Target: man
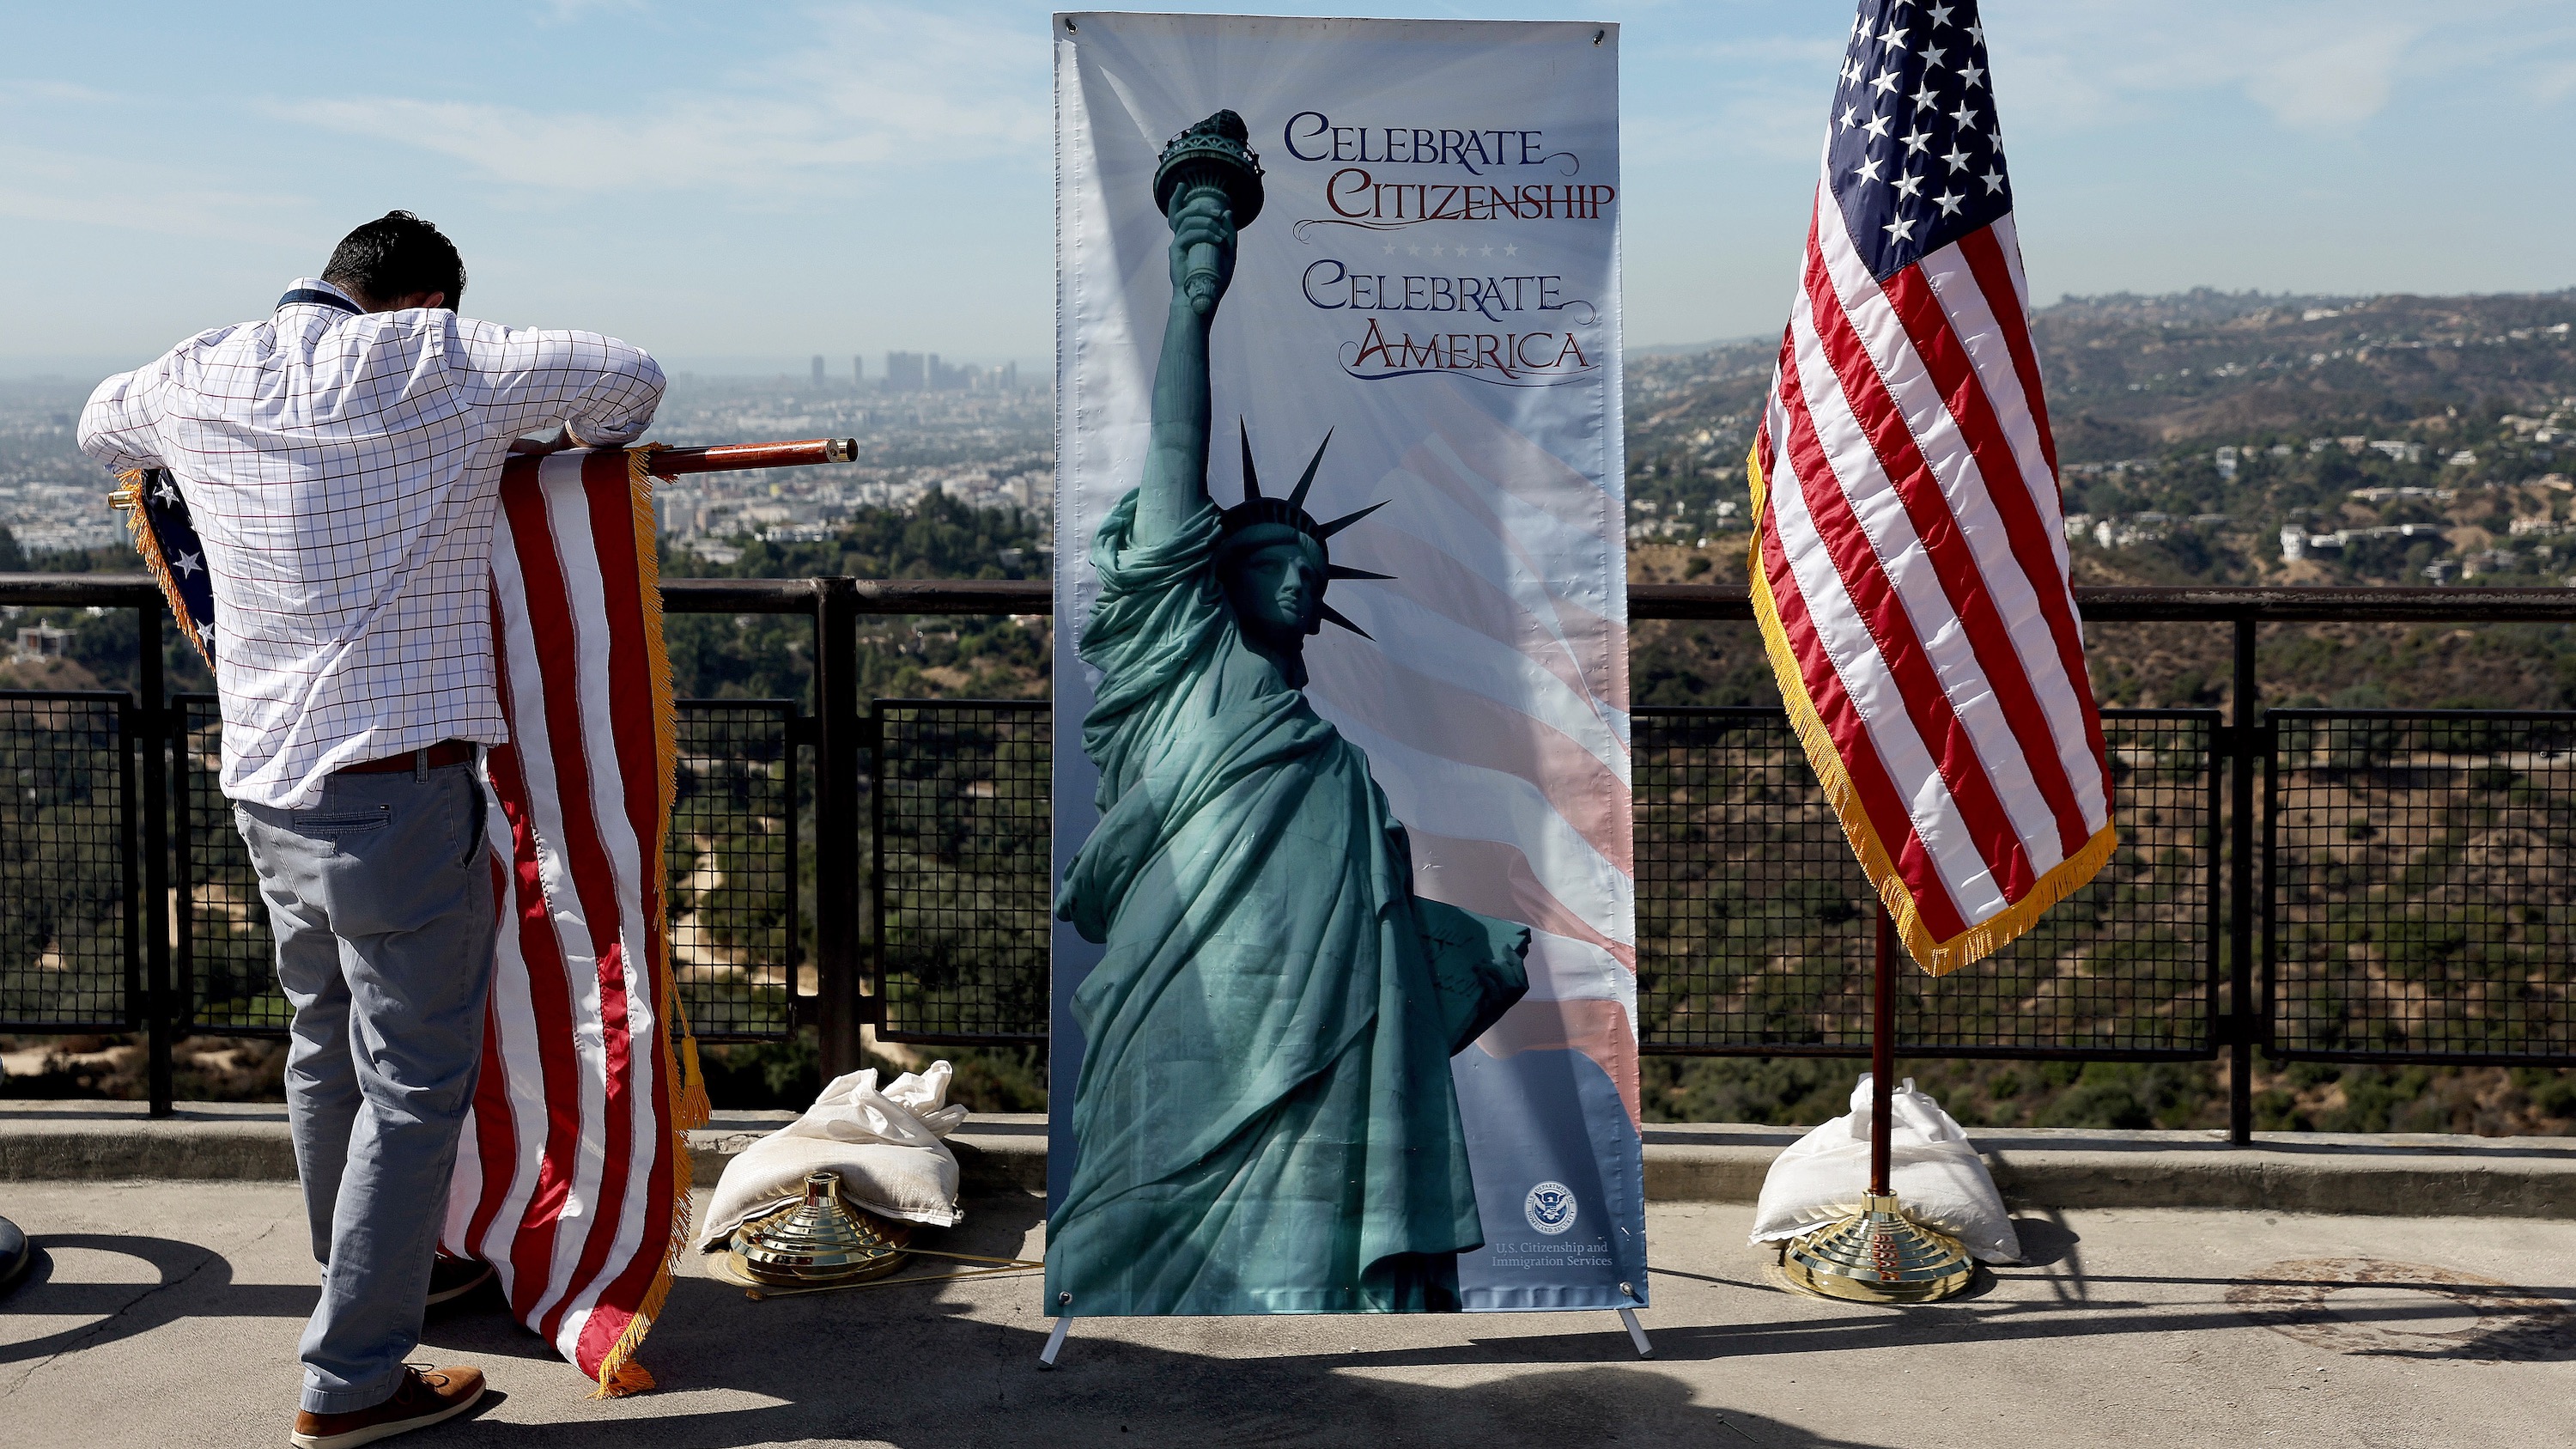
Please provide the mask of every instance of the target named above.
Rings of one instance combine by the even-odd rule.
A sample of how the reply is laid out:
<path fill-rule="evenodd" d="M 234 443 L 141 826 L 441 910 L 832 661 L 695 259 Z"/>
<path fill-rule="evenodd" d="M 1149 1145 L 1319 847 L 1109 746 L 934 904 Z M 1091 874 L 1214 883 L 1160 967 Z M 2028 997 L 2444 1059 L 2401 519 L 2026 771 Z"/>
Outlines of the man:
<path fill-rule="evenodd" d="M 430 222 L 397 210 L 348 234 L 318 279 L 298 279 L 268 319 L 211 330 L 98 387 L 81 417 L 81 448 L 113 469 L 166 468 L 190 507 L 217 603 L 213 645 L 223 726 L 221 782 L 260 877 L 277 943 L 280 984 L 295 1008 L 287 1081 L 292 1129 L 323 1292 L 300 1345 L 305 1379 L 291 1442 L 303 1449 L 346 1449 L 465 1412 L 483 1392 L 477 1369 L 412 1369 L 457 1142 L 479 1064 L 497 921 L 476 755 L 508 739 L 496 686 L 488 569 L 506 453 L 628 444 L 651 422 L 665 379 L 645 352 L 595 333 L 512 329 L 458 315 L 466 275 L 456 248 Z M 480 1279 L 488 1267 L 441 1263 L 442 1279 Z"/>

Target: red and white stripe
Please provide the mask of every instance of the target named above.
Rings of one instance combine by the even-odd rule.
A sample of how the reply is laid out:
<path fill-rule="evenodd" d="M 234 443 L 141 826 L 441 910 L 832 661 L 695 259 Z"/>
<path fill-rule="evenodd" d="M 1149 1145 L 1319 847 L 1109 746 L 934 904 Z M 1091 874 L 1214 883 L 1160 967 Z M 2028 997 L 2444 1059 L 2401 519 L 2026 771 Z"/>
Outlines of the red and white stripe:
<path fill-rule="evenodd" d="M 1778 676 L 1817 768 L 1917 959 L 1937 975 L 1999 949 L 2050 903 L 2089 879 L 2110 850 L 2112 786 L 2068 575 L 2054 453 L 2026 317 L 2026 295 L 2009 217 L 1880 280 L 1870 274 L 1829 188 L 1819 185 L 1800 285 L 1753 458 L 1757 492 L 1757 599 Z"/>
<path fill-rule="evenodd" d="M 501 696 L 513 743 L 488 753 L 493 859 L 502 921 L 485 1061 L 451 1196 L 444 1248 L 494 1264 L 515 1316 L 610 1392 L 650 1384 L 625 1355 L 657 1304 L 672 1246 L 684 1233 L 685 1181 L 662 955 L 662 759 L 657 725 L 660 632 L 647 621 L 647 591 L 656 586 L 640 556 L 628 456 L 615 450 L 515 461 L 505 470 L 492 573 Z"/>

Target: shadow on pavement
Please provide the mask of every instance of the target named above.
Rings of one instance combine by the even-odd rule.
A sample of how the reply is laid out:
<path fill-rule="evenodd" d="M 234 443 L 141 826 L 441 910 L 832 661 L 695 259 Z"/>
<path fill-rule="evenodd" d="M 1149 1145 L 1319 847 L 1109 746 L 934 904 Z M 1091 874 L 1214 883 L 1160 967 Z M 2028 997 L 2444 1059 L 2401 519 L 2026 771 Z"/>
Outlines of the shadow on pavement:
<path fill-rule="evenodd" d="M 52 1233 L 36 1238 L 34 1260 L 8 1301 L 11 1315 L 77 1317 L 89 1322 L 36 1338 L 0 1343 L 0 1364 L 27 1361 L 140 1335 L 183 1318 L 234 1317 L 309 1318 L 319 1293 L 315 1286 L 234 1283 L 232 1263 L 213 1249 L 179 1240 L 136 1235 Z M 157 1282 L 84 1281 L 62 1277 L 55 1253 L 78 1249 L 139 1259 L 157 1271 Z"/>
<path fill-rule="evenodd" d="M 1376 1359 L 1220 1359 L 1112 1341 L 1074 1338 L 1057 1373 L 1036 1371 L 1042 1332 L 1001 1328 L 983 1335 L 972 1354 L 942 1352 L 901 1371 L 850 1336 L 800 1351 L 737 1356 L 722 1387 L 793 1400 L 744 1410 L 531 1425 L 478 1421 L 441 1442 L 513 1449 L 723 1449 L 808 1441 L 879 1441 L 909 1449 L 955 1446 L 1185 1446 L 1190 1449 L 1306 1444 L 1400 1444 L 1501 1446 L 1684 1445 L 1705 1449 L 1758 1445 L 1795 1449 L 1867 1449 L 1851 1441 L 1825 1438 L 1770 1418 L 1696 1403 L 1689 1385 L 1644 1363 L 1528 1372 L 1456 1386 L 1407 1383 L 1335 1370 Z M 686 1372 L 684 1357 L 664 1349 L 664 1390 L 715 1387 Z"/>

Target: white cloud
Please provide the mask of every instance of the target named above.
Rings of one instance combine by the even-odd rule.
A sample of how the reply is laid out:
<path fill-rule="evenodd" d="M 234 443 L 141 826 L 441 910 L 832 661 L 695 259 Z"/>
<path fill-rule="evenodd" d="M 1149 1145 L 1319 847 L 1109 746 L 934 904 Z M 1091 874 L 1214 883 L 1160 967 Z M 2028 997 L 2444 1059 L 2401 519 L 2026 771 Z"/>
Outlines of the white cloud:
<path fill-rule="evenodd" d="M 816 14 L 817 33 L 791 54 L 716 78 L 703 90 L 654 97 L 629 112 L 549 111 L 527 106 L 379 97 L 267 102 L 262 109 L 282 118 L 446 155 L 506 183 L 562 192 L 613 193 L 648 182 L 658 191 L 714 190 L 790 197 L 821 182 L 849 188 L 869 169 L 1009 159 L 1042 164 L 1050 154 L 1046 42 L 1028 27 L 991 25 L 882 3 L 862 3 Z"/>
<path fill-rule="evenodd" d="M 117 156 L 76 154 L 50 149 L 0 143 L 0 217 L 33 222 L 62 223 L 181 238 L 215 238 L 264 244 L 301 245 L 310 241 L 286 219 L 306 212 L 309 198 L 287 193 L 213 187 L 187 168 Z"/>
<path fill-rule="evenodd" d="M 2457 83 L 2464 72 L 2520 65 L 2569 38 L 2563 10 L 2543 0 L 2455 0 L 2440 9 L 2398 0 L 2284 0 L 2259 6 L 2221 0 L 2009 0 L 1986 7 L 2000 84 L 2008 88 L 2015 119 L 2061 129 L 2131 124 L 2193 92 L 2234 91 L 2259 104 L 2285 127 L 2316 134 L 2350 133 L 2386 108 L 2400 82 Z"/>

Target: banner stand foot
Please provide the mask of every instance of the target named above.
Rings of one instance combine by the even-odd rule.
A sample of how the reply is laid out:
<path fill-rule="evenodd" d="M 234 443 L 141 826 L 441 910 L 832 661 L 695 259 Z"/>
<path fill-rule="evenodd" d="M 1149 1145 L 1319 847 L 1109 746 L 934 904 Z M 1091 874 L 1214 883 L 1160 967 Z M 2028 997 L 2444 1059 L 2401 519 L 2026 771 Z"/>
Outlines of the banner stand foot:
<path fill-rule="evenodd" d="M 1053 1370 L 1057 1357 L 1065 1341 L 1072 1319 L 1069 1309 L 1069 1293 L 1060 1308 L 1068 1309 L 1054 1319 L 1052 1328 L 1039 1357 L 1040 1370 Z"/>
<path fill-rule="evenodd" d="M 1633 1309 L 1623 1306 L 1616 1310 L 1625 1327 L 1640 1359 L 1649 1359 L 1653 1357 L 1653 1348 Z"/>

